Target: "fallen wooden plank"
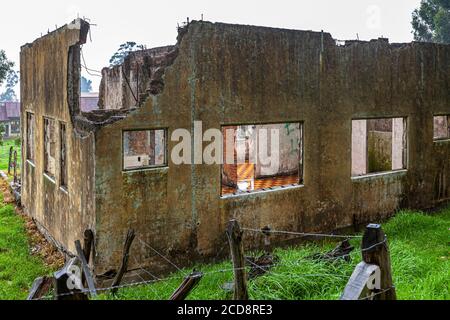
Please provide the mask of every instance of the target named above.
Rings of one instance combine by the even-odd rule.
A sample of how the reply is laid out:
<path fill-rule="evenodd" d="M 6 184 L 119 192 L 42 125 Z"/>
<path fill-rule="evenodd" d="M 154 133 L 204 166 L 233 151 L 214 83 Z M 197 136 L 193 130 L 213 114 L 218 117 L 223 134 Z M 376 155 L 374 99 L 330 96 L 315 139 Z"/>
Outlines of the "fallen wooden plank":
<path fill-rule="evenodd" d="M 335 248 L 329 252 L 324 254 L 319 253 L 319 254 L 312 255 L 310 258 L 314 260 L 319 260 L 328 261 L 332 262 L 340 259 L 344 259 L 346 261 L 350 261 L 350 254 L 354 249 L 354 248 L 350 243 L 348 239 L 347 239 L 342 242 Z"/>

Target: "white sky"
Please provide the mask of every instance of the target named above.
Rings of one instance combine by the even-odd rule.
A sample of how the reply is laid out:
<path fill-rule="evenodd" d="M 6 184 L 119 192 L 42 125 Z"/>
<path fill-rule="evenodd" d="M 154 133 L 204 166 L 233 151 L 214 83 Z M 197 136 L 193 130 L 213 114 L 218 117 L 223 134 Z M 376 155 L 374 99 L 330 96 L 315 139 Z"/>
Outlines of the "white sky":
<path fill-rule="evenodd" d="M 319 31 L 323 29 L 337 39 L 355 39 L 358 33 L 360 40 L 368 40 L 382 36 L 389 38 L 391 42 L 412 42 L 411 12 L 420 5 L 420 0 L 241 0 L 193 0 L 147 1 L 131 0 L 115 1 L 74 0 L 70 1 L 54 0 L 27 1 L 21 0 L 7 0 L 0 3 L 1 16 L 0 21 L 0 49 L 5 50 L 9 58 L 16 62 L 18 69 L 20 46 L 37 38 L 46 33 L 55 29 L 79 16 L 89 18 L 95 26 L 91 27 L 92 43 L 88 42 L 83 49 L 88 68 L 99 70 L 108 65 L 109 59 L 121 43 L 128 41 L 134 41 L 145 45 L 149 48 L 164 45 L 175 44 L 177 35 L 176 26 L 188 17 L 192 20 L 199 20 L 202 13 L 206 21 L 223 22 Z M 100 79 L 85 75 L 93 81 L 96 92 Z"/>

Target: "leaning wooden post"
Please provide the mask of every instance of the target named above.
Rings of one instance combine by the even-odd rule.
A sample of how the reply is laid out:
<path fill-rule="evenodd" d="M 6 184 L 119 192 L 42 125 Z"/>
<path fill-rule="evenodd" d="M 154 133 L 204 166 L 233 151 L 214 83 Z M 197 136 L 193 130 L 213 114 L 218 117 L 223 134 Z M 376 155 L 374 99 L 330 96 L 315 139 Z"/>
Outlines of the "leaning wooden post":
<path fill-rule="evenodd" d="M 125 273 L 126 273 L 128 266 L 129 254 L 130 248 L 132 244 L 135 237 L 135 233 L 134 230 L 129 230 L 127 234 L 126 240 L 125 242 L 123 254 L 122 261 L 120 268 L 113 282 L 112 286 L 113 288 L 111 293 L 116 294 L 118 290 L 118 288 L 117 288 L 120 284 Z"/>
<path fill-rule="evenodd" d="M 245 267 L 245 262 L 243 244 L 242 240 L 243 236 L 243 233 L 240 228 L 239 224 L 237 220 L 231 220 L 228 225 L 227 234 L 230 246 L 231 256 L 233 262 L 234 274 L 234 300 L 248 300 L 247 284 L 246 286 L 247 279 Z"/>
<path fill-rule="evenodd" d="M 393 285 L 390 255 L 388 245 L 387 238 L 381 226 L 377 224 L 369 224 L 366 228 L 362 242 L 362 258 L 365 263 L 379 266 L 381 273 L 381 284 L 380 294 L 374 296 L 374 299 L 379 300 L 396 300 L 396 291 Z"/>
<path fill-rule="evenodd" d="M 169 300 L 180 301 L 185 300 L 190 293 L 198 284 L 202 278 L 204 273 L 198 272 L 195 271 L 185 278 L 180 286 L 172 295 L 169 299 Z"/>
<path fill-rule="evenodd" d="M 96 296 L 97 292 L 95 286 L 94 278 L 93 277 L 87 261 L 82 248 L 81 246 L 81 242 L 79 240 L 75 240 L 75 245 L 79 260 L 81 261 L 81 265 L 83 273 L 81 274 L 83 274 L 88 285 L 89 291 L 92 296 Z M 83 280 L 83 276 L 82 279 L 80 280 Z"/>

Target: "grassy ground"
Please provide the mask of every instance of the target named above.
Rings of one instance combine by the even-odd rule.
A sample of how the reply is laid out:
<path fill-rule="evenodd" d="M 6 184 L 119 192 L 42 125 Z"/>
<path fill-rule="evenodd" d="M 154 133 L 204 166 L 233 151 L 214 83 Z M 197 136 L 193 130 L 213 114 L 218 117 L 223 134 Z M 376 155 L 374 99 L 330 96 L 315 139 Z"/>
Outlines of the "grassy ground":
<path fill-rule="evenodd" d="M 389 238 L 394 281 L 399 299 L 450 299 L 450 269 L 449 254 L 450 232 L 450 207 L 432 216 L 417 212 L 405 211 L 401 212 L 387 223 L 382 226 Z M 337 242 L 326 242 L 276 250 L 275 254 L 280 258 L 279 264 L 267 275 L 248 282 L 250 299 L 338 299 L 355 267 L 360 261 L 360 253 L 358 249 L 352 253 L 350 262 L 343 261 L 336 263 L 311 261 L 308 257 L 315 253 L 328 251 L 336 246 Z M 15 214 L 13 207 L 4 203 L 3 196 L 0 189 L 0 299 L 24 299 L 34 279 L 54 271 L 48 267 L 52 262 L 45 264 L 41 258 L 30 255 L 30 248 L 23 218 Z M 231 293 L 222 289 L 223 285 L 232 281 L 233 277 L 230 261 L 214 265 L 203 265 L 195 267 L 206 274 L 199 285 L 190 295 L 188 299 L 226 299 L 231 297 Z M 180 284 L 185 274 L 190 273 L 191 269 L 169 275 L 170 280 L 160 281 L 150 285 L 121 289 L 116 297 L 106 294 L 101 295 L 99 299 L 155 299 L 167 299 Z M 0 170 L 6 168 L 4 157 L 13 141 L 0 148 Z M 357 249 L 360 245 L 360 239 L 351 241 Z"/>
<path fill-rule="evenodd" d="M 23 218 L 16 214 L 13 206 L 7 205 L 3 202 L 3 194 L 0 193 L 0 300 L 22 300 L 26 298 L 29 290 L 35 278 L 48 274 L 50 270 L 45 267 L 43 262 L 40 258 L 30 255 L 29 243 Z"/>
<path fill-rule="evenodd" d="M 425 215 L 419 212 L 403 211 L 383 226 L 388 237 L 390 246 L 394 281 L 399 299 L 450 299 L 450 268 L 449 255 L 450 227 L 450 207 L 433 216 Z M 336 263 L 311 261 L 308 256 L 320 252 L 325 252 L 334 247 L 337 243 L 321 243 L 292 248 L 276 250 L 276 254 L 281 258 L 280 264 L 267 275 L 249 282 L 249 292 L 251 299 L 315 299 L 322 300 L 339 298 L 356 264 L 361 261 L 359 248 L 352 253 L 351 262 L 340 262 Z M 224 283 L 232 281 L 232 272 L 219 272 L 231 268 L 231 264 L 227 262 L 222 264 L 196 267 L 206 273 L 199 285 L 191 294 L 189 299 L 226 299 L 232 296 L 221 288 Z M 182 281 L 183 273 L 179 272 L 170 276 L 170 280 L 163 281 L 148 285 L 121 289 L 115 298 L 105 293 L 100 299 L 167 299 Z M 356 249 L 360 247 L 360 240 L 351 240 Z"/>
<path fill-rule="evenodd" d="M 19 165 L 18 170 L 20 171 L 21 152 L 21 148 L 20 145 L 16 145 L 14 140 L 5 140 L 1 146 L 0 147 L 0 170 L 2 170 L 6 173 L 8 169 L 9 151 L 11 146 L 13 146 L 15 151 L 16 149 L 18 153 L 18 161 Z"/>

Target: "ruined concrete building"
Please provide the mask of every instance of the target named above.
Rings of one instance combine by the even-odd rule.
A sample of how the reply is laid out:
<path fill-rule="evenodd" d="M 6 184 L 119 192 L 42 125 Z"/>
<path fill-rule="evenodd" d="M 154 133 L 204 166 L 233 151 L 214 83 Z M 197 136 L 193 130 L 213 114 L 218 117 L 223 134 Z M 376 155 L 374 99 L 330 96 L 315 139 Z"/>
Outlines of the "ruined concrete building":
<path fill-rule="evenodd" d="M 177 45 L 131 53 L 122 65 L 103 70 L 98 109 L 85 112 L 80 108 L 80 50 L 89 32 L 89 24 L 81 19 L 76 21 L 21 48 L 21 78 L 23 154 L 22 201 L 24 211 L 35 219 L 42 231 L 64 250 L 74 254 L 74 241 L 83 238 L 84 229 L 92 229 L 95 235 L 95 254 L 92 264 L 97 275 L 119 267 L 126 231 L 132 227 L 138 235 L 131 252 L 130 269 L 141 267 L 157 268 L 164 263 L 149 246 L 182 265 L 218 255 L 226 244 L 224 233 L 227 222 L 235 216 L 244 227 L 259 228 L 270 226 L 276 229 L 308 232 L 331 231 L 357 223 L 378 221 L 391 215 L 400 208 L 430 208 L 450 198 L 450 45 L 425 43 L 390 44 L 387 39 L 338 43 L 327 33 L 201 22 L 193 22 L 180 30 Z M 169 156 L 178 142 L 170 139 L 176 129 L 183 128 L 194 134 L 195 121 L 202 121 L 203 129 L 216 128 L 233 137 L 231 149 L 251 149 L 255 144 L 254 134 L 259 128 L 280 129 L 280 168 L 269 175 L 245 153 L 245 162 L 205 165 L 175 164 Z M 248 236 L 245 244 L 255 247 L 262 240 L 257 236 Z"/>

